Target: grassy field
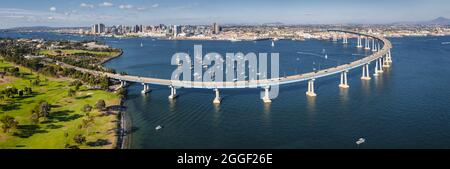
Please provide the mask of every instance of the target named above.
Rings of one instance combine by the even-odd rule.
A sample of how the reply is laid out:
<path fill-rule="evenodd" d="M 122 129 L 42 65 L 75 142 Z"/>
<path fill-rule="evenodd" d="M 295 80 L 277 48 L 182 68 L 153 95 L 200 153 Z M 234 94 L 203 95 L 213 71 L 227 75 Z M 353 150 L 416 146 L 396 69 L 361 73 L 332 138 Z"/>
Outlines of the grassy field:
<path fill-rule="evenodd" d="M 96 51 L 82 50 L 59 50 L 63 53 L 62 54 L 70 55 L 83 54 L 88 53 L 96 56 L 105 57 L 115 56 L 119 54 L 119 52 L 100 52 Z M 59 54 L 55 51 L 57 50 L 42 50 L 38 53 L 42 55 L 56 56 Z"/>
<path fill-rule="evenodd" d="M 14 117 L 19 123 L 18 127 L 14 132 L 17 134 L 0 132 L 0 148 L 45 148 L 58 149 L 65 148 L 66 144 L 73 145 L 77 145 L 81 148 L 114 148 L 116 143 L 117 116 L 114 112 L 110 113 L 100 112 L 94 108 L 90 113 L 94 118 L 93 124 L 86 128 L 80 128 L 83 119 L 87 118 L 87 114 L 81 111 L 82 107 L 87 103 L 94 107 L 96 102 L 100 99 L 104 99 L 107 106 L 119 105 L 119 97 L 115 94 L 100 90 L 89 90 L 83 86 L 77 91 L 75 96 L 69 97 L 67 92 L 70 88 L 69 83 L 74 79 L 62 78 L 53 78 L 33 73 L 28 69 L 23 67 L 19 67 L 21 72 L 29 73 L 23 77 L 17 77 L 5 76 L 3 81 L 0 81 L 0 89 L 4 89 L 9 86 L 21 89 L 25 87 L 32 87 L 33 91 L 33 95 L 25 97 L 0 100 L 0 117 L 7 115 Z M 36 125 L 32 125 L 31 120 L 31 111 L 41 100 L 46 101 L 52 105 L 51 111 L 47 121 Z M 79 145 L 74 142 L 73 137 L 79 134 L 86 136 L 86 143 Z M 2 60 L 0 57 L 0 71 L 5 67 L 9 67 L 13 65 Z M 39 77 L 41 81 L 40 85 L 31 86 L 30 81 Z"/>

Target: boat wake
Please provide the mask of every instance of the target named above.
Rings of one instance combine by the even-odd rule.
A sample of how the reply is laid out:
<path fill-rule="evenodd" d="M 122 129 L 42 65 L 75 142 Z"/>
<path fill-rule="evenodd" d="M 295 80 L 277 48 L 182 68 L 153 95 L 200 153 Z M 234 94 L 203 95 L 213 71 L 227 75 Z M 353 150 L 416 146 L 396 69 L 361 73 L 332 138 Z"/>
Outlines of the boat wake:
<path fill-rule="evenodd" d="M 324 55 L 314 53 L 306 52 L 297 52 L 298 54 L 302 54 L 315 56 L 320 57 L 324 57 Z"/>

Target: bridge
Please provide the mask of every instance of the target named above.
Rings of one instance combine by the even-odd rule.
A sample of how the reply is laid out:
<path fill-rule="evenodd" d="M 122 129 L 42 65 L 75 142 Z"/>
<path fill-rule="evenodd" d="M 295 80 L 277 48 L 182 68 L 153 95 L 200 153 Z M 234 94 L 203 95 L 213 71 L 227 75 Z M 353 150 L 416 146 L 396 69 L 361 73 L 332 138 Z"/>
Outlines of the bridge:
<path fill-rule="evenodd" d="M 277 78 L 254 80 L 215 82 L 185 81 L 166 79 L 117 74 L 97 71 L 81 68 L 65 64 L 66 63 L 58 63 L 64 66 L 88 73 L 97 75 L 106 76 L 109 78 L 119 80 L 122 87 L 128 82 L 142 83 L 143 87 L 142 93 L 146 93 L 150 92 L 149 84 L 170 86 L 171 91 L 168 99 L 175 99 L 177 96 L 176 92 L 177 88 L 193 88 L 214 89 L 216 95 L 213 102 L 219 104 L 221 100 L 219 89 L 230 88 L 263 88 L 265 93 L 262 99 L 264 103 L 270 103 L 269 90 L 271 86 L 302 82 L 303 81 L 308 81 L 308 87 L 306 95 L 310 97 L 316 97 L 317 95 L 314 90 L 314 83 L 315 79 L 336 74 L 340 74 L 340 82 L 339 87 L 345 89 L 349 88 L 349 85 L 347 81 L 347 73 L 351 70 L 361 67 L 362 69 L 362 80 L 370 80 L 369 65 L 375 61 L 374 76 L 378 76 L 383 73 L 383 69 L 389 67 L 392 62 L 391 51 L 392 45 L 390 41 L 383 37 L 371 34 L 342 30 L 326 30 L 333 34 L 333 41 L 337 41 L 339 35 L 342 39 L 342 43 L 347 45 L 349 36 L 357 36 L 357 48 L 363 48 L 362 43 L 364 39 L 364 50 L 370 50 L 374 53 L 361 59 L 345 64 L 317 71 L 283 77 Z"/>

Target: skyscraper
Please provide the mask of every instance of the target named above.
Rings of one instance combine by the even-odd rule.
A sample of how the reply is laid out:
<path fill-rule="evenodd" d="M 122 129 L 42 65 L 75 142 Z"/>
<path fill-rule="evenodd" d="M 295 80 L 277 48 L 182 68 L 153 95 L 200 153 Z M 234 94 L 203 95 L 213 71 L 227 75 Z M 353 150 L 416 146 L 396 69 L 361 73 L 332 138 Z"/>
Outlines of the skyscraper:
<path fill-rule="evenodd" d="M 173 35 L 173 37 L 177 37 L 177 36 L 179 32 L 179 26 L 177 25 L 173 25 L 173 31 L 172 29 Z"/>
<path fill-rule="evenodd" d="M 215 23 L 213 23 L 212 28 L 212 33 L 215 34 L 219 34 L 220 32 L 220 28 L 219 24 Z"/>
<path fill-rule="evenodd" d="M 101 24 L 94 24 L 91 28 L 91 32 L 94 34 L 100 34 L 106 32 L 106 31 L 105 27 L 106 28 L 104 24 L 100 23 Z"/>
<path fill-rule="evenodd" d="M 97 33 L 98 28 L 98 24 L 94 24 L 91 29 L 91 31 L 93 34 L 97 34 L 98 32 Z"/>
<path fill-rule="evenodd" d="M 140 32 L 140 26 L 139 25 L 135 25 L 133 29 L 133 32 L 136 33 Z"/>
<path fill-rule="evenodd" d="M 104 33 L 105 31 L 105 25 L 101 23 L 100 23 L 98 27 L 98 33 Z"/>

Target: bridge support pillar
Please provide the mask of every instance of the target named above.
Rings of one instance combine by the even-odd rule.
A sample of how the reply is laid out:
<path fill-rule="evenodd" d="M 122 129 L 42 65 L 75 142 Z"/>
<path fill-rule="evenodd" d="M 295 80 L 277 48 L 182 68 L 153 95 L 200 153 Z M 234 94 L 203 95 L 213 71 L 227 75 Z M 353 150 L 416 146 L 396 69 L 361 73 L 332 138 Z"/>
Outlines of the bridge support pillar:
<path fill-rule="evenodd" d="M 145 94 L 151 91 L 150 87 L 146 84 L 144 83 L 142 83 L 143 87 L 143 90 L 140 92 L 143 94 Z"/>
<path fill-rule="evenodd" d="M 390 63 L 392 63 L 391 56 L 390 57 L 390 52 L 388 52 L 385 56 L 383 64 L 383 67 L 387 68 L 390 67 Z"/>
<path fill-rule="evenodd" d="M 348 44 L 348 40 L 347 35 L 344 34 L 343 39 L 343 44 Z"/>
<path fill-rule="evenodd" d="M 390 67 L 388 62 L 387 61 L 387 53 L 386 56 L 383 58 L 382 67 L 386 68 Z"/>
<path fill-rule="evenodd" d="M 176 88 L 174 86 L 170 85 L 169 87 L 171 91 L 171 94 L 167 97 L 170 99 L 175 99 L 177 97 Z"/>
<path fill-rule="evenodd" d="M 389 50 L 387 54 L 387 58 L 385 59 L 387 59 L 387 63 L 392 63 L 391 51 Z"/>
<path fill-rule="evenodd" d="M 383 73 L 384 72 L 383 69 L 383 58 L 382 57 L 378 59 L 379 65 L 378 69 L 378 73 Z"/>
<path fill-rule="evenodd" d="M 214 89 L 215 93 L 215 99 L 213 101 L 214 104 L 220 104 L 221 102 L 220 94 L 219 89 Z"/>
<path fill-rule="evenodd" d="M 368 37 L 366 37 L 365 40 L 365 50 L 370 50 L 370 42 Z"/>
<path fill-rule="evenodd" d="M 372 52 L 376 52 L 377 50 L 376 45 L 376 43 L 375 39 L 372 39 Z"/>
<path fill-rule="evenodd" d="M 126 81 L 122 80 L 120 80 L 120 88 L 126 87 L 127 84 Z"/>
<path fill-rule="evenodd" d="M 269 88 L 271 87 L 268 86 L 264 88 L 264 97 L 262 99 L 264 103 L 271 103 L 271 100 L 269 96 Z"/>
<path fill-rule="evenodd" d="M 349 88 L 349 87 L 347 79 L 347 71 L 348 73 L 347 69 L 346 71 L 341 72 L 341 80 L 340 82 L 339 87 L 344 89 Z"/>
<path fill-rule="evenodd" d="M 379 60 L 376 60 L 376 66 L 375 64 L 374 74 L 372 75 L 377 76 L 378 76 L 380 72 L 379 71 Z"/>
<path fill-rule="evenodd" d="M 357 43 L 357 48 L 362 48 L 362 37 L 360 36 L 358 36 Z"/>
<path fill-rule="evenodd" d="M 312 79 L 308 81 L 308 92 L 307 90 L 306 95 L 310 97 L 314 97 L 318 95 L 314 92 L 314 80 L 316 79 Z"/>
<path fill-rule="evenodd" d="M 363 68 L 363 73 L 361 79 L 364 80 L 370 80 L 371 79 L 369 71 L 369 64 L 367 64 L 361 68 Z"/>

